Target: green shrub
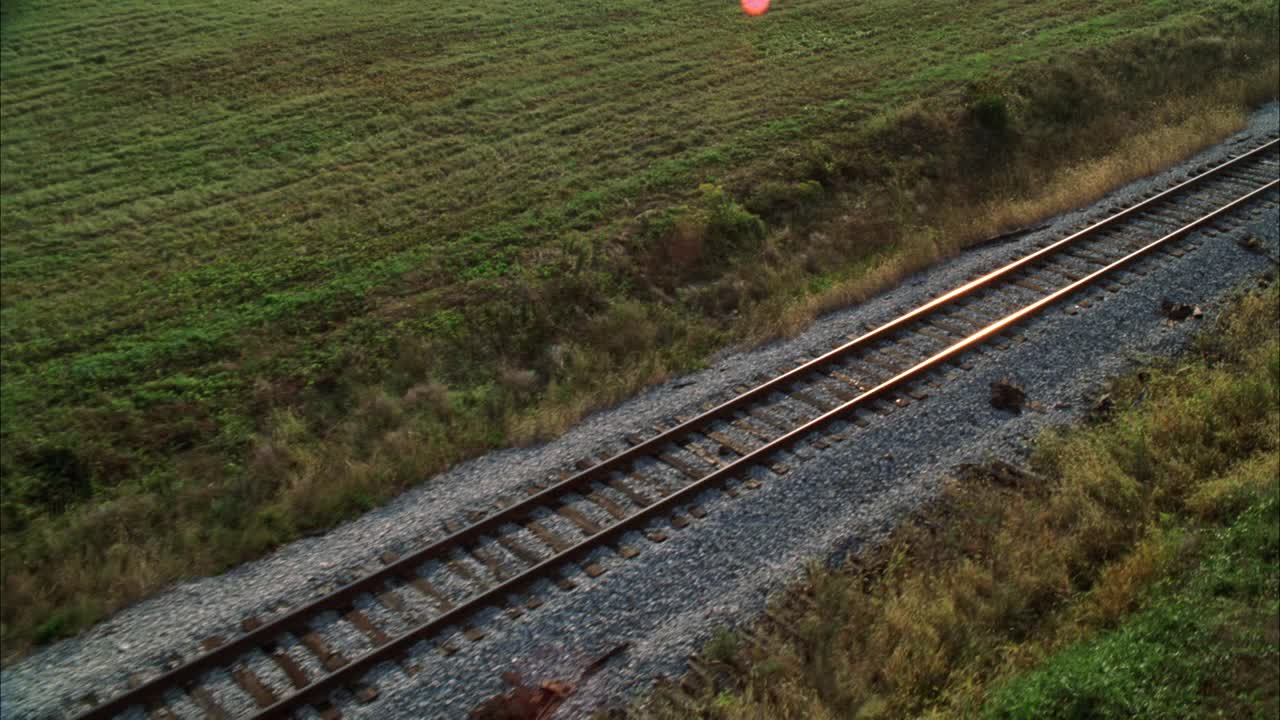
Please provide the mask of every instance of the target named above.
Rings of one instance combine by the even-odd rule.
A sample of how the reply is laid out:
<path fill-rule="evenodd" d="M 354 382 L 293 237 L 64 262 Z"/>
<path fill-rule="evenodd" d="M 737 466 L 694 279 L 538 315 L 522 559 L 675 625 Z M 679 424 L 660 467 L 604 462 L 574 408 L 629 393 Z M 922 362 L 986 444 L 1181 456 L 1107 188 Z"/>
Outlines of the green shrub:
<path fill-rule="evenodd" d="M 1011 129 L 1012 121 L 1008 102 L 1002 95 L 994 94 L 983 94 L 971 100 L 969 107 L 970 114 L 977 127 L 993 135 L 1003 135 Z"/>
<path fill-rule="evenodd" d="M 720 185 L 704 184 L 699 187 L 705 220 L 705 232 L 711 259 L 722 262 L 759 249 L 766 234 L 766 226 L 760 218 L 741 206 Z"/>
<path fill-rule="evenodd" d="M 736 656 L 739 644 L 737 635 L 732 631 L 726 628 L 717 628 L 706 645 L 703 653 L 707 660 L 718 663 L 732 663 Z"/>

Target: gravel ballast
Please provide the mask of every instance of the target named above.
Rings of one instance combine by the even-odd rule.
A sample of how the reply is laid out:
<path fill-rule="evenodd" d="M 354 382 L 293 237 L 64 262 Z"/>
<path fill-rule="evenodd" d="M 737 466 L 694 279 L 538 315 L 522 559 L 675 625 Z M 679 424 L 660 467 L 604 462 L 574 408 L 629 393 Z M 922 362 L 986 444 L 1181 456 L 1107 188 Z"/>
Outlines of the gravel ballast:
<path fill-rule="evenodd" d="M 514 620 L 493 612 L 478 623 L 489 634 L 478 642 L 454 636 L 457 652 L 449 656 L 420 643 L 412 659 L 422 669 L 413 675 L 385 663 L 367 677 L 380 693 L 372 703 L 343 707 L 345 718 L 455 718 L 505 688 L 500 674 L 512 670 L 530 681 L 575 680 L 594 659 L 626 642 L 626 648 L 581 686 L 558 716 L 571 717 L 648 687 L 656 675 L 678 675 L 716 627 L 744 621 L 763 608 L 766 597 L 799 575 L 807 559 L 857 549 L 884 537 L 894 519 L 935 495 L 951 467 L 998 458 L 1017 462 L 1036 432 L 1081 418 L 1108 379 L 1151 357 L 1172 354 L 1217 313 L 1234 287 L 1274 272 L 1280 252 L 1280 212 L 1268 207 L 1231 232 L 1192 235 L 1193 252 L 1149 263 L 1119 293 L 1085 292 L 1094 303 L 1071 314 L 1056 306 L 1016 332 L 1023 339 L 1004 350 L 983 349 L 970 356 L 972 370 L 952 372 L 933 396 L 882 417 L 826 450 L 802 446 L 784 460 L 791 470 L 784 477 L 757 470 L 762 486 L 731 499 L 719 491 L 706 492 L 700 502 L 708 514 L 658 545 L 634 536 L 625 542 L 642 550 L 632 561 L 602 552 L 597 559 L 609 571 L 594 579 L 577 569 L 568 575 L 578 587 L 567 593 L 544 584 L 538 594 L 546 603 Z M 1045 231 L 982 247 L 903 282 L 898 288 L 862 305 L 824 317 L 800 336 L 748 352 L 724 354 L 703 371 L 654 388 L 618 407 L 591 416 L 560 439 L 539 447 L 495 452 L 432 479 L 389 504 L 320 537 L 301 540 L 223 575 L 187 582 L 122 612 L 78 638 L 58 643 L 0 673 L 0 719 L 62 717 L 92 688 L 123 689 L 130 673 L 195 655 L 205 637 L 236 635 L 241 620 L 298 604 L 377 564 L 381 553 L 403 551 L 445 534 L 443 526 L 525 482 L 546 477 L 634 432 L 651 433 L 654 423 L 695 410 L 700 404 L 777 367 L 826 351 L 866 325 L 877 325 L 1023 252 L 1045 237 L 1058 237 L 1224 157 L 1242 141 L 1280 130 L 1280 106 L 1272 104 L 1254 114 L 1249 130 L 1165 173 L 1127 186 L 1087 209 L 1057 217 Z M 1009 379 L 1025 392 L 1028 407 L 1018 414 L 990 405 L 992 382 Z M 1205 316 L 1171 323 L 1160 311 L 1164 300 L 1201 307 Z M 1238 239 L 1254 235 L 1262 247 L 1244 248 Z"/>

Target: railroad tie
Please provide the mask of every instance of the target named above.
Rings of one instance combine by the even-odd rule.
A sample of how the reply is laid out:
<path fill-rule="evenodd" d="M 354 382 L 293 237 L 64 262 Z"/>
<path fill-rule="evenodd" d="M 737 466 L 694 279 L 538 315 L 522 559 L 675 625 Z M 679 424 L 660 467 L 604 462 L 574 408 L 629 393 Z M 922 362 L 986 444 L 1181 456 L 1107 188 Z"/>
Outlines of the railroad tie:
<path fill-rule="evenodd" d="M 626 517 L 629 513 L 624 508 L 602 493 L 595 490 L 591 490 L 586 493 L 586 498 L 601 508 L 615 519 L 620 520 Z"/>
<path fill-rule="evenodd" d="M 801 401 L 822 413 L 828 412 L 838 406 L 831 402 L 820 398 L 806 390 L 799 389 L 790 391 L 786 394 Z"/>
<path fill-rule="evenodd" d="M 178 720 L 177 716 L 166 706 L 158 701 L 152 701 L 147 704 L 147 714 L 148 720 Z"/>
<path fill-rule="evenodd" d="M 499 555 L 495 550 L 487 547 L 473 546 L 468 553 L 477 561 L 486 568 L 489 572 L 497 581 L 501 581 L 509 577 L 511 573 L 505 568 Z"/>
<path fill-rule="evenodd" d="M 903 393 L 914 400 L 919 401 L 926 399 L 929 395 L 917 386 L 912 384 L 908 384 L 901 387 L 903 392 Z"/>
<path fill-rule="evenodd" d="M 751 450 L 726 434 L 718 431 L 707 431 L 707 437 L 725 447 L 740 456 L 744 456 L 749 454 Z"/>
<path fill-rule="evenodd" d="M 319 633 L 314 630 L 310 630 L 299 637 L 301 644 L 308 648 L 326 670 L 333 673 L 347 664 L 348 660 L 339 652 L 332 649 Z"/>
<path fill-rule="evenodd" d="M 542 524 L 539 521 L 533 520 L 525 522 L 524 526 L 541 541 L 549 547 L 557 554 L 566 550 L 571 546 L 571 543 L 565 540 Z"/>
<path fill-rule="evenodd" d="M 506 550 L 527 564 L 532 565 L 536 565 L 541 559 L 540 555 L 527 547 L 517 539 L 509 535 L 502 535 L 496 539 Z"/>
<path fill-rule="evenodd" d="M 919 363 L 921 359 L 915 358 L 907 355 L 895 347 L 884 347 L 877 350 L 883 355 L 895 363 L 901 365 L 904 369 L 913 367 Z"/>
<path fill-rule="evenodd" d="M 1052 264 L 1043 268 L 1048 271 L 1053 272 L 1066 278 L 1073 282 L 1076 282 L 1086 277 L 1086 274 L 1061 264 Z"/>
<path fill-rule="evenodd" d="M 249 694 L 260 708 L 269 707 L 277 701 L 276 695 L 261 681 L 253 671 L 247 668 L 232 669 L 231 674 L 236 683 Z"/>
<path fill-rule="evenodd" d="M 765 467 L 775 474 L 780 476 L 788 473 L 790 468 L 787 464 L 771 459 L 772 455 L 764 457 L 757 463 Z M 752 435 L 769 442 L 771 440 L 770 436 L 764 435 L 756 435 Z M 750 426 L 744 423 L 740 425 L 735 421 L 735 427 L 739 427 L 745 430 Z"/>
<path fill-rule="evenodd" d="M 630 477 L 642 482 L 648 487 L 656 492 L 659 498 L 663 498 L 668 496 L 675 492 L 678 488 L 674 486 L 665 479 L 652 473 L 637 468 L 633 468 Z"/>
<path fill-rule="evenodd" d="M 1104 257 L 1087 250 L 1077 248 L 1066 251 L 1066 254 L 1094 265 L 1103 266 L 1109 265 L 1111 261 Z"/>
<path fill-rule="evenodd" d="M 747 418 L 739 417 L 729 421 L 734 427 L 749 435 L 766 443 L 771 441 L 776 436 L 767 432 L 758 429 L 751 424 Z M 765 426 L 772 428 L 770 424 Z"/>
<path fill-rule="evenodd" d="M 705 473 L 696 468 L 682 459 L 669 452 L 663 452 L 657 456 L 662 462 L 674 468 L 691 479 L 697 480 L 703 477 Z"/>
<path fill-rule="evenodd" d="M 439 611 L 445 612 L 453 608 L 454 604 L 445 594 L 424 578 L 414 573 L 403 577 L 408 585 L 432 600 L 436 604 Z"/>
<path fill-rule="evenodd" d="M 648 497 L 633 488 L 620 478 L 611 478 L 604 483 L 609 487 L 623 495 L 640 508 L 646 507 L 652 502 Z"/>
<path fill-rule="evenodd" d="M 146 709 L 148 720 L 177 720 L 176 716 L 164 703 L 163 698 L 151 698 L 146 703 Z M 145 677 L 140 674 L 134 674 L 127 679 L 126 684 L 131 691 L 145 684 Z M 97 705 L 98 701 L 93 693 L 89 693 L 82 700 L 92 705 Z"/>
<path fill-rule="evenodd" d="M 189 696 L 204 712 L 209 720 L 231 720 L 230 714 L 218 704 L 216 700 L 213 696 L 206 688 L 198 686 L 190 686 L 187 691 Z"/>
<path fill-rule="evenodd" d="M 832 377 L 841 382 L 857 390 L 859 394 L 864 393 L 873 387 L 875 383 L 869 383 L 858 378 L 850 374 L 840 367 L 831 366 L 827 369 L 827 373 Z"/>
<path fill-rule="evenodd" d="M 767 411 L 759 407 L 753 407 L 747 410 L 747 414 L 769 428 L 781 434 L 785 432 L 790 428 L 790 424 L 784 421 L 780 421 Z"/>
<path fill-rule="evenodd" d="M 473 584 L 486 588 L 489 584 L 480 575 L 469 567 L 462 559 L 455 558 L 447 561 L 445 564 L 454 574 Z"/>
<path fill-rule="evenodd" d="M 952 336 L 934 329 L 925 324 L 921 324 L 920 326 L 913 328 L 913 331 L 923 336 L 933 340 L 946 346 L 949 346 L 959 339 Z"/>
<path fill-rule="evenodd" d="M 871 353 L 863 353 L 857 360 L 858 361 L 883 370 L 889 373 L 889 377 L 893 377 L 899 375 L 908 365 L 901 368 L 885 360 L 881 360 Z"/>
<path fill-rule="evenodd" d="M 390 642 L 391 638 L 381 629 L 376 626 L 365 613 L 357 609 L 353 608 L 343 615 L 345 619 L 369 638 L 375 648 Z"/>
<path fill-rule="evenodd" d="M 926 327 L 931 326 L 936 328 L 957 338 L 963 338 L 967 337 L 971 334 L 971 330 L 966 328 L 959 324 L 952 322 L 946 318 L 935 316 L 925 323 Z M 953 339 L 949 344 L 955 344 Z"/>
<path fill-rule="evenodd" d="M 858 393 L 850 392 L 844 384 L 832 376 L 827 372 L 824 371 L 824 377 L 818 384 L 827 392 L 834 396 L 844 404 L 857 397 Z"/>
<path fill-rule="evenodd" d="M 958 332 L 962 337 L 966 337 L 971 334 L 974 330 L 980 330 L 986 327 L 988 323 L 979 319 L 974 318 L 957 311 L 961 309 L 969 309 L 962 306 L 958 306 L 946 315 L 945 320 L 941 318 L 935 318 L 931 320 L 932 324 L 945 329 L 949 326 L 953 328 L 957 328 Z M 963 329 L 960 325 L 968 325 L 970 329 Z M 944 321 L 949 325 L 943 325 Z"/>
<path fill-rule="evenodd" d="M 1025 278 L 1020 278 L 1013 281 L 1013 284 L 1027 289 L 1039 294 L 1046 295 L 1051 293 L 1051 289 Z"/>
<path fill-rule="evenodd" d="M 310 682 L 303 667 L 282 648 L 276 648 L 270 653 L 270 657 L 286 676 L 295 689 L 300 689 L 307 686 Z"/>
<path fill-rule="evenodd" d="M 407 607 L 403 599 L 399 597 L 395 590 L 388 588 L 379 593 L 375 596 L 378 602 L 385 607 L 395 612 L 404 612 Z"/>
<path fill-rule="evenodd" d="M 601 527 L 578 509 L 568 505 L 562 505 L 556 508 L 556 512 L 576 525 L 584 535 L 590 536 L 600 532 Z"/>

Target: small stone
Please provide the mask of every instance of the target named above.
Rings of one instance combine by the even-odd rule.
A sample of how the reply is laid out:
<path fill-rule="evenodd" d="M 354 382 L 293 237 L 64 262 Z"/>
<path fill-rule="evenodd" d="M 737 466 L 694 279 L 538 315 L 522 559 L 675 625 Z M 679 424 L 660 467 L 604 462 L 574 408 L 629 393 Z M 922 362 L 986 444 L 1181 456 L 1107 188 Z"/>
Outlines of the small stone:
<path fill-rule="evenodd" d="M 1092 409 L 1092 415 L 1096 418 L 1104 418 L 1110 414 L 1114 406 L 1114 401 L 1110 394 L 1104 394 L 1097 400 Z"/>
<path fill-rule="evenodd" d="M 376 699 L 379 695 L 379 691 L 371 685 L 362 685 L 355 693 L 358 700 L 362 703 L 369 703 Z"/>

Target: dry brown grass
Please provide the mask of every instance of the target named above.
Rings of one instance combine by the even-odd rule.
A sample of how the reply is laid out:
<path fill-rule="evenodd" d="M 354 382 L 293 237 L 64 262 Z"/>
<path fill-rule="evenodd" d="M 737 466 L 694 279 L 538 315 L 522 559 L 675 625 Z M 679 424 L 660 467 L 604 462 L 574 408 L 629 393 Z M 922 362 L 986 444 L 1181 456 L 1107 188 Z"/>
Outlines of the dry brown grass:
<path fill-rule="evenodd" d="M 780 311 L 766 307 L 761 321 L 752 323 L 752 342 L 794 336 L 820 315 L 859 303 L 897 284 L 904 276 L 917 272 L 970 246 L 998 234 L 1025 227 L 1062 212 L 1089 205 L 1123 184 L 1160 172 L 1244 128 L 1248 115 L 1242 100 L 1268 96 L 1262 90 L 1280 84 L 1280 64 L 1274 63 L 1252 76 L 1223 82 L 1204 95 L 1167 98 L 1132 126 L 1145 129 L 1125 135 L 1118 145 L 1102 156 L 1094 157 L 1063 167 L 1049 166 L 1028 172 L 1028 181 L 1016 192 L 986 199 L 976 205 L 961 203 L 938 206 L 927 225 L 901 228 L 896 250 L 864 272 L 842 280 L 829 289 L 805 296 Z M 837 222 L 828 227 L 831 232 L 858 233 L 859 227 L 844 229 Z"/>
<path fill-rule="evenodd" d="M 1106 157 L 1093 159 L 1051 173 L 1037 193 L 992 199 L 979 207 L 952 213 L 941 223 L 945 237 L 957 239 L 960 247 L 1003 230 L 1029 226 L 1044 218 L 1075 208 L 1087 206 L 1125 183 L 1160 172 L 1178 163 L 1211 143 L 1225 138 L 1244 127 L 1248 116 L 1241 104 L 1221 102 L 1211 95 L 1207 98 L 1182 97 L 1169 99 L 1152 113 L 1150 129 L 1129 136 Z M 1215 92 L 1228 95 L 1239 87 L 1239 81 L 1233 81 Z M 1270 73 L 1273 80 L 1276 68 L 1273 64 Z"/>

